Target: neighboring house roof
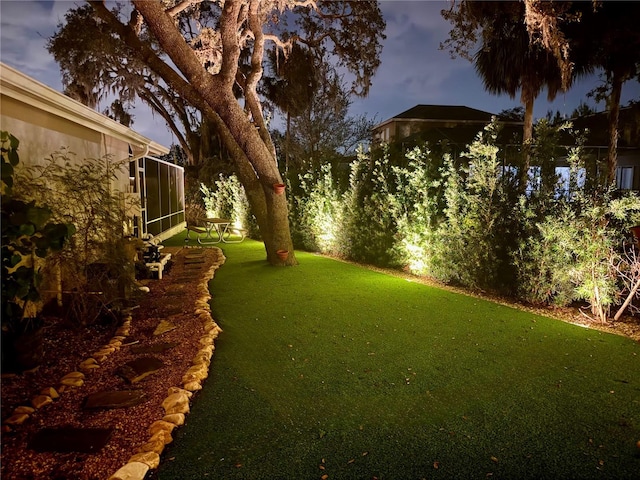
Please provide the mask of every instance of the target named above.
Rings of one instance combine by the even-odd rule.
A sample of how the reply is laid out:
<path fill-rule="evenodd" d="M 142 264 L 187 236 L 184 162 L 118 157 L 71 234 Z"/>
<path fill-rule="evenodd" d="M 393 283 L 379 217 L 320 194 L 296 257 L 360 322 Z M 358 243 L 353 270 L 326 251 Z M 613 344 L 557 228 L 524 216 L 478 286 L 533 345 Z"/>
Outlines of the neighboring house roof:
<path fill-rule="evenodd" d="M 461 122 L 480 122 L 485 123 L 490 121 L 493 114 L 491 113 L 463 106 L 439 105 L 427 105 L 419 104 L 393 117 L 395 119 L 438 120 L 449 120 Z"/>
<path fill-rule="evenodd" d="M 497 116 L 492 113 L 460 105 L 429 105 L 419 104 L 399 114 L 380 123 L 373 128 L 374 141 L 399 141 L 406 142 L 425 141 L 435 144 L 445 140 L 451 145 L 463 148 L 474 140 L 479 132 Z M 501 137 L 506 142 L 510 141 L 514 133 L 522 130 L 523 121 L 503 120 L 497 118 L 503 126 Z"/>
<path fill-rule="evenodd" d="M 125 126 L 47 86 L 5 64 L 0 62 L 0 93 L 4 96 L 11 98 L 95 131 L 128 143 L 134 150 L 134 154 L 162 155 L 168 153 L 169 149 L 155 142 Z"/>
<path fill-rule="evenodd" d="M 575 118 L 570 120 L 575 130 L 581 131 L 587 129 L 587 146 L 595 146 L 606 147 L 609 143 L 609 111 L 605 111 Z M 620 108 L 618 124 L 619 137 L 617 146 L 621 149 L 624 148 L 640 148 L 640 104 L 634 104 L 629 106 Z"/>

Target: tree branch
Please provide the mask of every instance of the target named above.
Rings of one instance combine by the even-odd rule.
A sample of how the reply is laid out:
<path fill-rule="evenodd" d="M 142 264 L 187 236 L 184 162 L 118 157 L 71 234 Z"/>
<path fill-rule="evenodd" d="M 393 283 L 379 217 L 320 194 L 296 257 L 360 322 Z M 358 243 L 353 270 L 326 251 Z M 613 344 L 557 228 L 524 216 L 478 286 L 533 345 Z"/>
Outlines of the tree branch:
<path fill-rule="evenodd" d="M 165 11 L 167 15 L 173 17 L 175 16 L 192 5 L 203 2 L 200 0 L 185 0 L 181 2 L 170 8 Z"/>

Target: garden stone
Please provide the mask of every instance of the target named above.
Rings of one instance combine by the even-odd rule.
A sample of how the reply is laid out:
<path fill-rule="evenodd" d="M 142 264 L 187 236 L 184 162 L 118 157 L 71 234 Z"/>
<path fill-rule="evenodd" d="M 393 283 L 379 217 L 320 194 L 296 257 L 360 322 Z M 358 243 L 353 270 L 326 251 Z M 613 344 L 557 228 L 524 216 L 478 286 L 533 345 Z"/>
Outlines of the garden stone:
<path fill-rule="evenodd" d="M 56 399 L 60 397 L 57 391 L 52 387 L 44 387 L 40 392 L 41 395 L 46 395 L 52 398 L 52 399 Z"/>
<path fill-rule="evenodd" d="M 31 407 L 27 406 L 19 406 L 17 407 L 16 407 L 13 413 L 16 414 L 30 414 L 35 412 L 35 409 Z"/>
<path fill-rule="evenodd" d="M 165 320 L 162 320 L 158 325 L 153 333 L 154 337 L 173 330 L 177 328 L 177 326 Z"/>
<path fill-rule="evenodd" d="M 53 402 L 52 398 L 47 395 L 38 395 L 32 399 L 32 405 L 37 409 L 39 409 Z"/>
<path fill-rule="evenodd" d="M 18 413 L 20 414 L 14 414 L 3 422 L 9 425 L 20 425 L 26 421 L 29 417 L 29 414 L 25 413 Z"/>
<path fill-rule="evenodd" d="M 145 463 L 135 461 L 126 464 L 111 476 L 108 480 L 143 480 L 149 470 L 149 466 Z"/>
<path fill-rule="evenodd" d="M 158 370 L 164 366 L 163 362 L 157 358 L 153 357 L 141 357 L 126 363 L 126 364 L 119 368 L 116 373 L 120 376 L 124 378 L 132 384 L 137 383 Z"/>
<path fill-rule="evenodd" d="M 181 414 L 173 414 L 165 415 L 162 419 L 162 420 L 167 422 L 172 423 L 177 426 L 180 426 L 184 424 L 185 420 L 185 415 L 180 413 Z"/>
<path fill-rule="evenodd" d="M 183 413 L 189 413 L 190 409 L 189 404 L 189 398 L 186 394 L 180 393 L 175 393 L 170 395 L 163 401 L 162 406 L 165 410 L 166 414 Z"/>
<path fill-rule="evenodd" d="M 107 408 L 108 409 L 129 407 L 137 405 L 145 401 L 145 393 L 141 390 L 124 390 L 120 391 L 110 391 L 98 392 L 90 395 L 86 398 L 84 406 L 85 409 Z"/>
<path fill-rule="evenodd" d="M 160 461 L 160 457 L 157 453 L 153 452 L 144 452 L 142 453 L 138 453 L 134 455 L 129 459 L 128 463 L 135 462 L 139 462 L 148 465 L 150 469 L 154 469 L 158 468 Z"/>

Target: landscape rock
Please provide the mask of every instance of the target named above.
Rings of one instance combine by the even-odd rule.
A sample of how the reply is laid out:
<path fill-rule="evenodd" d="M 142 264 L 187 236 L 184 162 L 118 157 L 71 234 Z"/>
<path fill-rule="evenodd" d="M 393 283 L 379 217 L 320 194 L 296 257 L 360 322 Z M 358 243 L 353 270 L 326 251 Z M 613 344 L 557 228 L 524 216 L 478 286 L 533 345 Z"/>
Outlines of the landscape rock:
<path fill-rule="evenodd" d="M 153 333 L 154 337 L 173 330 L 177 328 L 177 326 L 165 320 L 162 320 L 158 325 Z"/>
<path fill-rule="evenodd" d="M 146 400 L 145 392 L 141 390 L 123 390 L 121 391 L 113 391 L 97 392 L 87 396 L 84 406 L 85 409 L 104 408 L 122 408 L 129 407 L 140 404 Z"/>
<path fill-rule="evenodd" d="M 110 476 L 108 480 L 143 480 L 150 468 L 146 463 L 138 462 L 130 462 L 122 467 L 111 476 Z"/>
<path fill-rule="evenodd" d="M 160 433 L 155 435 L 144 444 L 138 448 L 137 453 L 153 452 L 159 455 L 161 455 L 166 445 L 165 440 L 165 433 Z"/>
<path fill-rule="evenodd" d="M 187 390 L 191 392 L 195 392 L 201 390 L 202 386 L 200 382 L 196 380 L 191 381 L 187 382 L 184 385 L 185 390 Z"/>
<path fill-rule="evenodd" d="M 162 431 L 170 434 L 176 426 L 175 424 L 161 420 L 160 420 L 151 424 L 149 428 L 149 432 L 153 437 L 157 432 Z"/>
<path fill-rule="evenodd" d="M 4 423 L 11 425 L 20 425 L 26 421 L 29 417 L 29 414 L 25 413 L 21 413 L 19 414 L 15 414 L 6 419 Z"/>
<path fill-rule="evenodd" d="M 181 394 L 185 395 L 189 398 L 192 398 L 192 393 L 184 389 L 177 387 L 173 386 L 168 388 L 168 395 L 177 394 Z"/>
<path fill-rule="evenodd" d="M 84 380 L 80 378 L 75 378 L 71 377 L 73 378 L 65 378 L 61 379 L 60 383 L 65 386 L 72 387 L 80 387 L 84 384 Z"/>
<path fill-rule="evenodd" d="M 16 414 L 30 414 L 36 411 L 33 407 L 25 406 L 19 406 L 15 408 L 13 413 Z"/>
<path fill-rule="evenodd" d="M 38 395 L 32 399 L 32 405 L 37 409 L 39 409 L 49 404 L 53 403 L 53 399 L 50 396 L 46 395 Z"/>
<path fill-rule="evenodd" d="M 55 399 L 59 398 L 59 395 L 57 391 L 52 387 L 45 387 L 47 388 L 43 388 L 40 392 L 41 395 L 47 395 L 53 399 L 55 400 Z M 26 407 L 24 408 L 28 408 L 30 407 Z"/>
<path fill-rule="evenodd" d="M 153 373 L 164 367 L 164 363 L 159 358 L 147 356 L 148 357 L 141 357 L 128 362 L 117 370 L 118 375 L 124 378 L 132 384 L 137 383 Z"/>
<path fill-rule="evenodd" d="M 139 462 L 148 465 L 150 469 L 154 469 L 158 468 L 160 461 L 160 457 L 158 453 L 152 452 L 141 452 L 143 453 L 138 453 L 134 455 L 129 459 L 129 463 L 134 462 Z"/>
<path fill-rule="evenodd" d="M 172 423 L 177 426 L 181 426 L 184 425 L 185 419 L 185 415 L 183 414 L 172 414 L 168 415 L 165 415 L 162 419 L 162 420 L 167 422 Z"/>
<path fill-rule="evenodd" d="M 180 393 L 177 393 L 170 395 L 163 401 L 162 406 L 167 414 L 180 413 L 188 413 L 190 410 L 189 402 L 189 398 L 187 395 Z"/>

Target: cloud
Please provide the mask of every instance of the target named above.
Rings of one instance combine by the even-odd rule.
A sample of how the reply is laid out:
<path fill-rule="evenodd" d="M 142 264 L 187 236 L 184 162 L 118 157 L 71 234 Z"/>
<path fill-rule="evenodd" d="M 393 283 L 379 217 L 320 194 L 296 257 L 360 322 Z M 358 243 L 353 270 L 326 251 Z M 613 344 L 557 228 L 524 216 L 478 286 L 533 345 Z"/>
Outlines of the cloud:
<path fill-rule="evenodd" d="M 353 109 L 356 114 L 377 115 L 385 119 L 419 103 L 443 103 L 458 104 L 461 102 L 451 102 L 451 84 L 461 78 L 470 78 L 475 76 L 472 64 L 464 59 L 451 60 L 448 52 L 439 49 L 439 44 L 449 36 L 450 24 L 441 17 L 441 10 L 449 7 L 450 1 L 419 2 L 413 1 L 382 1 L 381 7 L 387 26 L 385 31 L 386 37 L 381 56 L 381 65 L 373 80 L 369 97 L 364 100 L 354 100 Z"/>
<path fill-rule="evenodd" d="M 57 71 L 57 67 L 53 59 L 46 50 L 47 38 L 55 32 L 56 22 L 52 20 L 50 13 L 57 4 L 65 3 L 69 8 L 70 2 L 40 2 L 26 1 L 22 2 L 2 1 L 0 5 L 0 15 L 2 19 L 0 27 L 0 57 L 2 61 L 41 81 L 51 75 L 53 71 Z M 45 83 L 54 88 L 60 88 L 59 78 L 52 77 Z"/>

